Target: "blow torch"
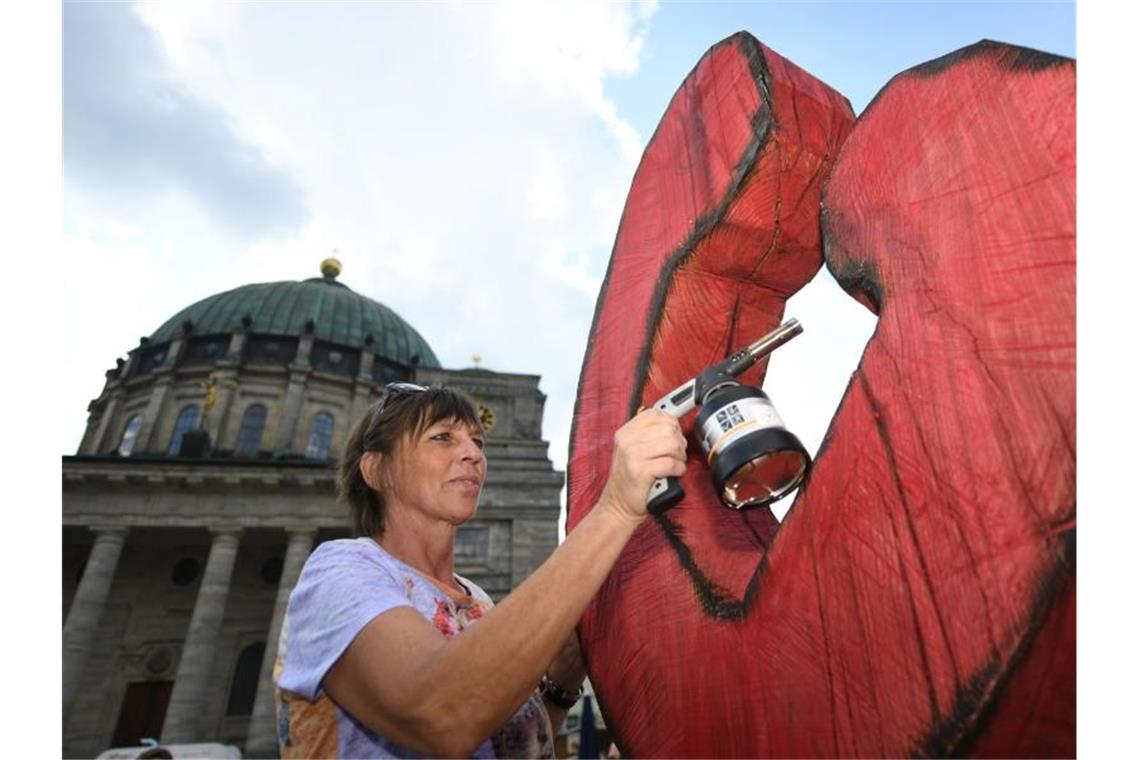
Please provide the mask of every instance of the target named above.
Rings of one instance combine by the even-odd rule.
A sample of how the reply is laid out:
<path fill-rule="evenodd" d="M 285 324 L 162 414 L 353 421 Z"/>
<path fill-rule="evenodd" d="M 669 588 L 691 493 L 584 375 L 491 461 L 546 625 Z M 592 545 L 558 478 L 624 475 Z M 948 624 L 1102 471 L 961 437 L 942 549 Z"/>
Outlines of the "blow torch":
<path fill-rule="evenodd" d="M 717 489 L 724 504 L 735 509 L 759 507 L 774 502 L 801 484 L 810 466 L 810 457 L 799 439 L 786 429 L 769 396 L 758 388 L 740 383 L 735 378 L 804 330 L 797 320 L 789 319 L 778 328 L 672 390 L 652 406 L 679 419 L 699 405 L 696 427 Z M 650 513 L 659 514 L 676 505 L 685 495 L 677 477 L 655 480 L 649 492 L 647 506 Z"/>

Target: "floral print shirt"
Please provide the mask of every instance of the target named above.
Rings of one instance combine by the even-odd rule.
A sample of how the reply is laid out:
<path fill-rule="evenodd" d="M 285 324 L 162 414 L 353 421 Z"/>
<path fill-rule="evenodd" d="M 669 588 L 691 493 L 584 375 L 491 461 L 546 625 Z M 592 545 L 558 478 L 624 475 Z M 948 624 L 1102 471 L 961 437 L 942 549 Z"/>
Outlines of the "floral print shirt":
<path fill-rule="evenodd" d="M 468 592 L 464 595 L 423 575 L 386 552 L 370 537 L 323 542 L 310 556 L 291 595 L 281 632 L 274 674 L 277 690 L 278 737 L 282 758 L 347 757 L 357 758 L 422 757 L 419 753 L 371 731 L 332 701 L 320 686 L 325 675 L 361 630 L 376 616 L 398 606 L 412 606 L 449 639 L 483 617 L 494 605 L 486 593 L 471 581 L 456 575 L 455 580 Z M 553 734 L 548 716 L 536 689 L 508 722 L 478 747 L 472 758 L 553 757 Z"/>

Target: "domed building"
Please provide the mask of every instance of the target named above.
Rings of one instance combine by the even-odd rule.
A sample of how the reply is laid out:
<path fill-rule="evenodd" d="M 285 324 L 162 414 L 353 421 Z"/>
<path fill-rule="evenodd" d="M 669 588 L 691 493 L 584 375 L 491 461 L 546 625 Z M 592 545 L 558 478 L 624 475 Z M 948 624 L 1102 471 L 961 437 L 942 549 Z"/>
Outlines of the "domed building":
<path fill-rule="evenodd" d="M 271 671 L 284 608 L 305 559 L 318 542 L 350 536 L 348 512 L 334 500 L 335 462 L 352 425 L 378 397 L 385 383 L 398 380 L 460 388 L 476 400 L 487 431 L 488 474 L 476 518 L 457 532 L 456 568 L 498 600 L 530 574 L 555 548 L 562 473 L 554 470 L 541 435 L 544 398 L 537 376 L 472 369 L 445 370 L 422 335 L 392 310 L 339 282 L 340 263 L 326 259 L 321 278 L 245 285 L 201 300 L 177 312 L 107 372 L 104 390 L 90 405 L 88 424 L 77 454 L 63 457 L 63 755 L 91 757 L 111 746 L 135 745 L 148 736 L 167 744 L 209 741 L 240 746 L 245 756 L 277 756 Z"/>

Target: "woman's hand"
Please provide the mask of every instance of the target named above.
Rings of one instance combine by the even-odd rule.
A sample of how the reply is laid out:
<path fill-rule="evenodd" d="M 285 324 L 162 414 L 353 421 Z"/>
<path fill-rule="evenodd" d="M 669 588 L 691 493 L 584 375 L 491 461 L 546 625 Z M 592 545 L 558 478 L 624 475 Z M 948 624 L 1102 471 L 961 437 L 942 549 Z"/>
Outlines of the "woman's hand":
<path fill-rule="evenodd" d="M 655 480 L 669 476 L 679 477 L 684 473 L 687 443 L 677 420 L 665 413 L 654 409 L 648 409 L 641 412 L 616 431 L 610 473 L 599 504 L 629 521 L 639 522 L 647 516 L 646 504 L 649 490 Z"/>

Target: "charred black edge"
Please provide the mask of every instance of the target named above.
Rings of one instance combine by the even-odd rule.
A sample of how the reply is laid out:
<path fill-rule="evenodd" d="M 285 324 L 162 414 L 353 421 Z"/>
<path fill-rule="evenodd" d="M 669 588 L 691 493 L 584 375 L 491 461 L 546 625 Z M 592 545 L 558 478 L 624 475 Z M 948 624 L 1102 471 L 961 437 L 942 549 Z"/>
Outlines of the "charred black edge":
<path fill-rule="evenodd" d="M 749 65 L 756 87 L 765 107 L 757 110 L 752 123 L 754 138 L 745 149 L 733 173 L 733 177 L 722 201 L 712 212 L 698 221 L 689 237 L 669 257 L 656 286 L 647 321 L 647 339 L 634 369 L 635 387 L 631 395 L 628 417 L 636 413 L 644 386 L 653 336 L 656 330 L 672 274 L 678 264 L 710 231 L 723 216 L 730 204 L 737 198 L 757 154 L 769 138 L 772 126 L 771 95 L 767 83 L 769 74 L 759 41 L 746 31 L 740 31 L 712 46 L 690 71 L 671 99 L 663 114 L 667 113 L 702 64 L 725 45 L 738 45 Z M 610 282 L 617 247 L 626 219 L 627 206 L 622 213 L 607 269 L 596 303 L 580 373 L 572 419 L 579 419 L 582 385 L 590 363 L 598 324 Z M 683 547 L 692 568 L 688 573 L 695 586 L 706 586 L 712 594 L 713 585 L 697 568 L 689 551 L 676 534 L 676 526 L 657 515 L 658 522 L 671 543 Z M 567 478 L 567 511 L 564 528 L 568 530 L 573 496 L 573 480 L 570 476 L 577 431 L 576 423 L 572 428 L 568 445 Z M 741 604 L 745 615 L 758 588 L 759 568 L 750 581 Z M 607 721 L 612 739 L 624 757 L 631 757 L 628 746 L 615 725 Z M 647 144 L 631 184 L 636 183 L 646 156 L 655 142 L 664 119 L 661 119 Z M 594 690 L 600 711 L 605 715 L 604 701 L 599 689 Z M 591 672 L 588 656 L 583 648 L 587 671 Z"/>
<path fill-rule="evenodd" d="M 635 383 L 627 408 L 627 416 L 633 416 L 639 409 L 655 334 L 673 274 L 678 266 L 709 233 L 722 218 L 739 194 L 755 165 L 756 156 L 768 141 L 774 118 L 768 81 L 770 76 L 760 43 L 748 32 L 739 32 L 710 48 L 686 78 L 674 96 L 674 100 L 703 62 L 723 45 L 738 43 L 750 67 L 757 89 L 767 108 L 759 109 L 753 118 L 754 138 L 745 149 L 733 173 L 733 179 L 717 207 L 699 220 L 688 237 L 667 259 L 655 288 L 646 325 L 646 338 L 634 368 Z M 704 612 L 715 620 L 742 620 L 748 613 L 759 591 L 759 582 L 767 565 L 766 552 L 751 575 L 742 598 L 736 599 L 705 576 L 696 563 L 690 550 L 681 539 L 676 525 L 665 514 L 653 516 L 676 553 L 684 572 L 689 576 Z M 612 252 L 608 270 L 597 303 L 585 354 L 589 359 L 614 260 Z M 580 392 L 589 361 L 583 361 L 574 413 L 577 419 L 581 397 Z M 810 470 L 799 490 L 801 495 L 811 480 Z M 568 477 L 568 504 L 572 502 L 571 488 L 572 478 Z M 820 448 L 821 454 L 830 439 L 830 428 Z M 576 428 L 571 432 L 570 451 L 574 450 Z M 793 512 L 800 498 L 798 494 L 787 516 Z M 618 240 L 625 220 L 624 211 L 617 238 Z M 656 130 L 645 152 L 646 154 L 656 137 Z"/>
<path fill-rule="evenodd" d="M 769 139 L 775 116 L 771 108 L 771 96 L 768 84 L 770 76 L 760 43 L 747 32 L 739 32 L 713 47 L 705 57 L 724 44 L 737 43 L 751 70 L 754 82 L 765 107 L 758 108 L 752 119 L 753 139 L 745 148 L 733 171 L 733 176 L 719 204 L 711 211 L 696 221 L 693 230 L 685 241 L 667 258 L 656 283 L 646 323 L 646 334 L 634 371 L 634 384 L 627 407 L 627 416 L 633 416 L 639 409 L 653 346 L 653 339 L 658 327 L 673 275 L 678 265 L 691 254 L 697 245 L 702 242 L 723 218 L 728 209 L 739 196 L 745 182 L 755 168 L 755 159 Z M 726 357 L 733 348 L 727 346 Z"/>
<path fill-rule="evenodd" d="M 678 265 L 690 255 L 724 217 L 732 203 L 738 199 L 747 179 L 755 168 L 757 156 L 769 140 L 775 120 L 768 82 L 770 75 L 760 42 L 747 32 L 739 32 L 711 49 L 726 44 L 737 43 L 748 64 L 763 105 L 754 115 L 752 121 L 753 139 L 745 148 L 733 171 L 733 177 L 720 202 L 713 210 L 698 220 L 688 238 L 667 258 L 656 285 L 646 324 L 646 334 L 634 371 L 634 384 L 627 407 L 627 416 L 632 417 L 639 409 L 656 333 L 672 279 Z M 677 526 L 664 514 L 652 516 L 674 549 L 684 571 L 693 584 L 703 609 L 711 618 L 725 620 L 742 620 L 751 606 L 751 598 L 755 596 L 760 572 L 766 564 L 763 559 L 753 573 L 743 598 L 738 601 L 704 575 L 693 558 L 691 551 L 680 538 Z M 732 350 L 732 346 L 726 346 L 726 354 Z"/>
<path fill-rule="evenodd" d="M 821 194 L 821 240 L 823 251 L 824 264 L 843 290 L 852 296 L 863 295 L 872 303 L 874 312 L 877 318 L 882 316 L 882 309 L 886 299 L 881 276 L 876 267 L 870 261 L 862 260 L 858 261 L 849 256 L 844 266 L 839 266 L 834 263 L 833 254 L 835 247 L 828 222 L 833 212 L 822 205 L 825 201 Z"/>
<path fill-rule="evenodd" d="M 1012 71 L 1024 72 L 1039 71 L 1062 66 L 1075 66 L 1075 59 L 1021 46 L 985 39 L 978 42 L 902 71 L 891 78 L 878 92 L 859 116 L 870 111 L 880 98 L 897 80 L 913 76 L 924 77 L 932 77 L 940 74 L 958 62 L 984 56 L 994 57 L 997 65 Z"/>
<path fill-rule="evenodd" d="M 680 537 L 678 526 L 670 520 L 666 513 L 655 516 L 670 545 L 674 550 L 685 573 L 689 576 L 702 608 L 709 617 L 719 620 L 741 621 L 745 619 L 759 591 L 759 580 L 767 566 L 767 553 L 763 554 L 746 587 L 743 596 L 739 599 L 732 598 L 732 594 L 706 577 L 699 568 L 689 548 Z"/>
<path fill-rule="evenodd" d="M 1062 559 L 1047 573 L 1030 607 L 1028 628 L 1003 668 L 999 660 L 994 657 L 965 684 L 959 686 L 953 708 L 948 717 L 932 726 L 931 731 L 914 746 L 908 756 L 927 757 L 953 757 L 968 754 L 971 746 L 986 730 L 1002 702 L 1005 691 L 1040 633 L 1054 606 L 1060 602 L 1068 584 L 1075 582 L 1073 574 L 1076 564 L 1076 527 L 1062 533 Z M 1075 520 L 1075 503 L 1072 508 L 1072 515 Z"/>
<path fill-rule="evenodd" d="M 820 236 L 824 265 L 848 295 L 864 294 L 874 306 L 873 310 L 877 317 L 881 317 L 885 296 L 881 275 L 870 261 L 855 261 L 849 256 L 847 266 L 839 267 L 834 263 L 833 252 L 835 248 L 831 222 L 834 212 L 827 206 L 830 183 L 834 171 L 843 162 L 851 132 L 847 138 L 841 144 L 831 165 L 821 184 L 820 199 Z M 864 116 L 870 109 L 870 104 L 857 118 L 852 128 L 852 134 Z M 884 87 L 875 97 L 876 100 L 888 87 Z"/>
<path fill-rule="evenodd" d="M 983 39 L 976 43 L 911 68 L 907 71 L 919 76 L 933 76 L 939 74 L 959 61 L 992 54 L 998 58 L 998 63 L 1013 71 L 1038 71 L 1073 63 L 1074 59 L 1023 46 L 986 39 Z"/>
<path fill-rule="evenodd" d="M 666 114 L 699 68 L 716 52 L 726 45 L 738 45 L 749 64 L 756 86 L 767 109 L 759 109 L 753 120 L 754 139 L 746 148 L 733 173 L 733 178 L 721 203 L 710 213 L 698 221 L 692 233 L 668 258 L 656 285 L 647 321 L 647 338 L 634 368 L 634 386 L 627 411 L 627 417 L 637 412 L 647 370 L 653 335 L 656 331 L 672 274 L 678 264 L 708 233 L 738 195 L 756 155 L 770 135 L 771 120 L 765 117 L 771 113 L 771 98 L 767 83 L 768 72 L 759 42 L 747 31 L 741 31 L 711 46 L 685 78 L 666 108 Z M 580 410 L 582 384 L 590 364 L 597 328 L 610 282 L 616 251 L 626 219 L 627 206 L 623 211 L 605 276 L 596 303 L 579 379 L 573 414 L 576 421 Z M 659 122 L 643 153 L 631 185 L 636 183 L 646 156 L 656 141 L 662 122 Z M 573 459 L 568 457 L 567 498 L 568 507 L 565 528 L 569 525 L 573 481 L 569 474 Z M 568 454 L 573 454 L 577 430 L 576 424 L 571 429 Z"/>
<path fill-rule="evenodd" d="M 577 421 L 580 409 L 582 385 L 590 363 L 598 324 L 605 302 L 605 297 L 608 291 L 617 248 L 626 221 L 627 205 L 623 210 L 605 275 L 596 302 L 579 377 L 573 413 L 573 420 Z M 686 76 L 672 97 L 647 144 L 631 182 L 631 189 L 636 183 L 646 157 L 655 143 L 663 122 L 663 118 L 702 64 L 723 46 L 731 44 L 738 38 L 747 38 L 757 42 L 747 32 L 741 31 L 713 45 L 701 58 Z M 567 468 L 567 514 L 564 529 L 569 527 L 569 506 L 571 502 L 572 479 L 569 477 L 570 457 L 568 457 Z M 568 446 L 570 455 L 574 450 L 577 430 L 576 423 L 571 430 Z"/>

